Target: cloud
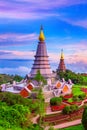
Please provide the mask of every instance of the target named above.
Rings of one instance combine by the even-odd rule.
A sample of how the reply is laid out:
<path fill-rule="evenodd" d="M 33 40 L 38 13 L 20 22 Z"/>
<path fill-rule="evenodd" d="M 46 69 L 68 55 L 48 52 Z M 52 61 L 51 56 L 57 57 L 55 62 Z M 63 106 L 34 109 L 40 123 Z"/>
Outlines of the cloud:
<path fill-rule="evenodd" d="M 29 44 L 29 43 L 33 43 L 33 40 L 34 42 L 37 38 L 39 36 L 35 33 L 27 34 L 14 34 L 10 33 L 12 34 L 8 33 L 6 34 L 0 34 L 0 46 L 5 46 L 12 45 L 10 46 L 15 45 L 21 45 L 22 43 L 22 45 L 26 43 Z"/>
<path fill-rule="evenodd" d="M 77 53 L 73 54 L 69 55 L 71 54 L 67 54 L 63 55 L 66 57 L 64 57 L 65 59 L 65 63 L 68 64 L 73 64 L 82 63 L 87 64 L 87 58 L 84 56 L 87 55 L 87 51 L 85 51 L 82 55 L 82 52 L 80 53 L 79 54 L 77 50 Z M 53 63 L 59 64 L 60 58 L 60 53 L 58 56 L 58 53 L 51 53 L 49 54 L 49 58 L 52 64 Z"/>
<path fill-rule="evenodd" d="M 65 38 L 66 37 L 58 38 L 56 37 L 55 39 L 51 39 L 48 43 L 47 46 L 48 44 L 48 52 L 49 50 L 54 51 L 55 49 L 55 53 L 56 51 L 58 56 L 58 51 L 60 54 L 61 50 L 62 49 L 63 49 L 65 53 L 70 53 L 71 54 L 80 50 L 82 51 L 87 50 L 87 39 L 79 39 L 81 40 L 73 39 L 74 38 L 67 39 L 67 37 Z M 55 44 L 53 47 L 53 43 L 55 43 Z M 79 50 L 78 48 L 79 46 Z"/>
<path fill-rule="evenodd" d="M 73 20 L 69 18 L 65 18 L 62 17 L 58 18 L 62 21 L 64 21 L 72 25 L 73 25 L 85 28 L 87 29 L 87 18 L 84 19 L 84 18 L 81 20 Z"/>
<path fill-rule="evenodd" d="M 69 69 L 73 71 L 73 72 L 82 73 L 87 73 L 87 64 L 81 62 L 77 62 L 77 63 L 70 64 L 66 64 L 67 69 Z"/>
<path fill-rule="evenodd" d="M 85 0 L 70 0 L 72 1 L 68 0 L 55 0 L 55 2 L 50 0 L 38 0 L 40 1 L 32 0 L 12 0 L 6 1 L 8 0 L 2 0 L 4 1 L 0 1 L 0 17 L 3 18 L 18 19 L 43 19 L 43 18 L 57 15 L 59 16 L 58 12 L 56 13 L 52 13 L 55 11 L 52 11 L 56 8 L 60 8 L 69 6 L 74 5 L 83 4 L 87 3 L 87 1 Z"/>
<path fill-rule="evenodd" d="M 79 62 L 87 63 L 87 57 L 86 59 L 87 53 L 87 42 L 86 40 L 82 40 L 76 43 L 68 44 L 56 44 L 56 45 L 51 47 L 47 49 L 48 51 L 49 58 L 51 61 L 52 62 L 58 62 L 60 60 L 61 50 L 63 47 L 65 58 L 66 63 L 69 64 Z M 32 50 L 30 51 L 23 51 L 7 50 L 0 50 L 0 59 L 22 59 L 20 58 L 25 59 L 34 59 L 34 56 L 36 52 Z M 52 48 L 51 53 L 49 50 Z M 79 46 L 79 50 L 78 48 Z M 54 51 L 55 49 L 55 53 Z"/>
<path fill-rule="evenodd" d="M 34 52 L 32 51 L 14 51 L 4 50 L 0 50 L 1 56 L 0 54 L 0 59 L 33 59 L 34 57 Z"/>
<path fill-rule="evenodd" d="M 24 76 L 30 72 L 30 68 L 24 66 L 20 66 L 17 68 L 0 68 L 0 73 L 3 74 L 8 74 L 12 75 L 13 73 L 13 75 L 17 74 L 23 76 Z"/>
<path fill-rule="evenodd" d="M 83 19 L 85 20 L 81 20 L 74 22 L 72 22 L 72 24 L 82 27 L 87 28 L 87 19 Z"/>
<path fill-rule="evenodd" d="M 0 51 L 0 55 L 7 55 L 12 53 L 10 52 L 6 51 L 8 52 Z"/>

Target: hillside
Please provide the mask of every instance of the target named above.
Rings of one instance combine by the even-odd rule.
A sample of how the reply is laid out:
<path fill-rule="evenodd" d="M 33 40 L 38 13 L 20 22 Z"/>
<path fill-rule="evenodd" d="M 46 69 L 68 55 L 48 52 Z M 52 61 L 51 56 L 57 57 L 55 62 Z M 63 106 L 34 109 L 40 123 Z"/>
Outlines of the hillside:
<path fill-rule="evenodd" d="M 1 74 L 0 75 L 0 84 L 6 83 L 10 82 L 11 84 L 13 80 L 18 81 L 20 81 L 24 78 L 18 75 L 16 75 L 12 76 L 14 75 Z"/>

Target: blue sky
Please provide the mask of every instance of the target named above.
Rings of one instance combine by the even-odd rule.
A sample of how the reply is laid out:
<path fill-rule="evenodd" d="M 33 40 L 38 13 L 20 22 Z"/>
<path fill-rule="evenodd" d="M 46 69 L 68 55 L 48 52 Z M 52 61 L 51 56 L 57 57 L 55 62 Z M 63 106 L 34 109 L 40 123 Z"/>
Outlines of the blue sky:
<path fill-rule="evenodd" d="M 38 37 L 40 30 L 40 25 L 42 24 L 44 29 L 44 33 L 46 38 L 46 44 L 49 57 L 50 61 L 53 63 L 59 63 L 61 49 L 65 50 L 64 51 L 65 59 L 66 66 L 73 70 L 73 71 L 80 72 L 87 72 L 87 20 L 87 0 L 53 0 L 55 1 L 49 0 L 0 0 L 0 59 L 33 59 L 34 57 L 38 42 Z"/>

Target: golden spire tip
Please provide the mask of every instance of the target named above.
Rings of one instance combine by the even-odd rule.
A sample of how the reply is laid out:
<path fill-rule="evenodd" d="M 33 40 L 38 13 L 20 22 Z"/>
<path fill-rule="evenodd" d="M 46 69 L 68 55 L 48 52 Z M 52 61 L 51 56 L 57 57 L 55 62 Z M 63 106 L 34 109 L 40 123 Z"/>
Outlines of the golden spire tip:
<path fill-rule="evenodd" d="M 61 51 L 61 59 L 64 59 L 63 48 Z"/>
<path fill-rule="evenodd" d="M 41 25 L 39 38 L 39 41 L 44 41 L 45 39 L 45 37 L 43 31 L 43 26 Z"/>

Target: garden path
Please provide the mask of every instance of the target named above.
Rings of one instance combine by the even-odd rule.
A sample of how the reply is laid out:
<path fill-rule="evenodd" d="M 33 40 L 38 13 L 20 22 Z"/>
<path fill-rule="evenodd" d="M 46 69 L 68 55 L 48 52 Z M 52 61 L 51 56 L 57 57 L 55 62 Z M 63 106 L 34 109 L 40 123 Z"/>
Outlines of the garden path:
<path fill-rule="evenodd" d="M 79 107 L 83 106 L 86 101 L 87 103 L 87 99 L 85 99 L 85 101 L 84 99 Z"/>
<path fill-rule="evenodd" d="M 76 120 L 69 122 L 64 123 L 53 126 L 55 129 L 60 128 L 65 128 L 71 126 L 77 125 L 81 124 L 81 119 L 77 119 L 79 120 Z M 44 129 L 47 130 L 49 129 L 49 126 L 48 126 Z"/>

